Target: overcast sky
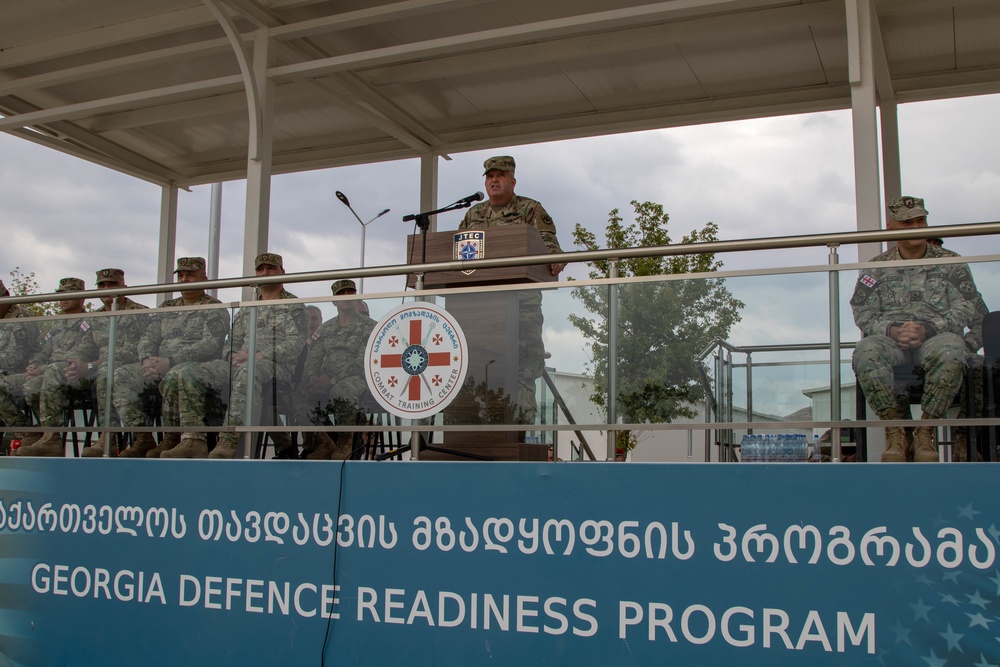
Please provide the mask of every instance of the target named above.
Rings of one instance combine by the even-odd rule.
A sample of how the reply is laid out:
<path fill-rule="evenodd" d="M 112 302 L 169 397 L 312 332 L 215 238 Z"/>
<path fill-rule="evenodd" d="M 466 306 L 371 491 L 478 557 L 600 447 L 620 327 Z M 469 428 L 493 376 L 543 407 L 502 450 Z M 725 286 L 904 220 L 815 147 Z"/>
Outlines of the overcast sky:
<path fill-rule="evenodd" d="M 718 223 L 723 240 L 856 230 L 850 112 L 842 111 L 627 134 L 458 154 L 440 163 L 440 205 L 483 189 L 482 161 L 491 154 L 511 154 L 517 159 L 517 193 L 539 199 L 554 218 L 564 250 L 573 250 L 571 232 L 579 221 L 600 236 L 612 207 L 628 211 L 630 199 L 661 202 L 671 217 L 670 231 L 675 240 L 710 221 Z M 0 247 L 0 276 L 9 282 L 9 270 L 35 271 L 43 291 L 51 291 L 62 276 L 82 276 L 91 287 L 97 268 L 122 267 L 130 285 L 154 283 L 161 188 L 0 133 L 0 217 L 6 240 Z M 365 221 L 387 206 L 392 211 L 367 228 L 367 266 L 403 263 L 405 238 L 413 228 L 400 217 L 419 210 L 419 163 L 413 160 L 275 176 L 272 185 L 269 249 L 283 255 L 288 273 L 358 267 L 361 227 L 333 193 L 342 190 Z M 926 198 L 931 226 L 1000 220 L 1000 136 L 995 127 L 1000 111 L 1000 95 L 903 105 L 899 108 L 903 192 Z M 788 336 L 823 335 L 825 323 L 825 283 L 786 277 L 768 284 L 733 281 L 752 313 L 732 334 L 738 345 L 785 340 L 775 323 L 816 319 L 818 326 Z M 176 256 L 207 255 L 210 185 L 180 193 Z M 241 268 L 245 183 L 224 184 L 220 277 L 238 277 Z M 826 263 L 826 250 L 720 256 L 728 269 Z M 545 337 L 558 367 L 579 369 L 582 344 L 569 325 L 549 316 Z M 947 246 L 965 255 L 1000 253 L 1000 240 L 994 238 L 948 242 Z M 402 279 L 367 280 L 365 292 L 402 289 Z M 294 286 L 299 297 L 328 295 L 328 284 Z M 463 213 L 453 212 L 439 217 L 438 229 L 454 229 Z M 1000 302 L 1000 295 L 980 276 L 980 287 L 992 307 Z M 574 265 L 567 274 L 584 278 L 587 268 Z M 853 248 L 843 249 L 842 263 L 856 260 Z"/>

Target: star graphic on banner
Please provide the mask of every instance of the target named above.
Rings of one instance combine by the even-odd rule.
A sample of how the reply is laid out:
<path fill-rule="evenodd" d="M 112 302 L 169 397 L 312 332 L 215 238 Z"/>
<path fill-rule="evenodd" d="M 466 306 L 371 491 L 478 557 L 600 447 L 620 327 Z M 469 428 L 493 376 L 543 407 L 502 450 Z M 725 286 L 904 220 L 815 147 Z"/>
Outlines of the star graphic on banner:
<path fill-rule="evenodd" d="M 950 594 L 945 594 L 941 596 L 942 598 L 941 602 L 943 603 L 947 602 L 956 606 L 960 606 L 960 602 Z"/>
<path fill-rule="evenodd" d="M 942 658 L 938 658 L 932 648 L 929 656 L 921 656 L 924 661 L 931 667 L 943 667 L 947 664 L 947 660 Z"/>
<path fill-rule="evenodd" d="M 1000 571 L 995 571 L 995 576 L 987 578 L 997 586 L 997 591 L 996 595 L 1000 597 Z"/>
<path fill-rule="evenodd" d="M 949 522 L 939 513 L 933 517 L 932 522 L 933 526 L 936 527 L 949 524 Z"/>
<path fill-rule="evenodd" d="M 957 585 L 959 573 L 956 569 L 955 571 L 948 572 L 942 575 L 942 581 L 950 581 Z"/>
<path fill-rule="evenodd" d="M 911 604 L 910 607 L 914 612 L 915 620 L 923 619 L 929 622 L 928 612 L 934 608 L 923 603 L 922 599 L 918 599 L 917 604 Z"/>
<path fill-rule="evenodd" d="M 974 521 L 975 515 L 983 513 L 980 511 L 972 509 L 972 503 L 969 503 L 967 506 L 958 508 L 958 513 L 959 517 L 964 517 Z"/>
<path fill-rule="evenodd" d="M 960 647 L 959 643 L 964 634 L 960 634 L 953 631 L 950 622 L 947 626 L 947 632 L 942 632 L 938 634 L 947 642 L 947 650 L 950 651 L 957 650 L 958 652 L 963 653 L 962 649 Z"/>
<path fill-rule="evenodd" d="M 973 614 L 965 613 L 970 619 L 970 629 L 975 626 L 980 626 L 989 631 L 989 627 L 988 624 L 995 621 L 988 619 L 980 613 Z"/>
<path fill-rule="evenodd" d="M 878 653 L 876 657 L 877 662 L 883 665 L 885 664 L 884 659 L 885 656 L 890 654 L 890 651 L 883 649 L 879 649 Z"/>
<path fill-rule="evenodd" d="M 912 645 L 910 638 L 911 629 L 907 628 L 902 625 L 900 620 L 897 619 L 896 624 L 890 629 L 895 635 L 896 639 L 896 643 L 904 643 Z"/>
<path fill-rule="evenodd" d="M 920 575 L 916 577 L 916 581 L 923 584 L 932 587 L 933 583 L 929 577 L 925 573 L 921 573 Z"/>
<path fill-rule="evenodd" d="M 987 531 L 990 535 L 994 541 L 1000 543 L 1000 529 L 996 528 L 995 524 L 991 524 Z"/>
<path fill-rule="evenodd" d="M 975 663 L 972 667 L 999 667 L 993 663 L 988 662 L 983 654 L 981 652 L 981 659 L 979 663 Z"/>
<path fill-rule="evenodd" d="M 976 590 L 973 595 L 966 594 L 966 596 L 969 600 L 970 603 L 984 610 L 987 608 L 988 600 L 980 596 L 979 590 Z"/>

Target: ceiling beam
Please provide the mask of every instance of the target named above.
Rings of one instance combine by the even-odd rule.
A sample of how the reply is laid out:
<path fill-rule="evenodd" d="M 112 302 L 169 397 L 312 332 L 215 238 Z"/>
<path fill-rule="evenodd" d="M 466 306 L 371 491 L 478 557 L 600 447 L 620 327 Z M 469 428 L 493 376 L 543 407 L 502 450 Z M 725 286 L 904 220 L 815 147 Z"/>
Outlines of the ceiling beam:
<path fill-rule="evenodd" d="M 270 74 L 279 80 L 316 76 L 425 58 L 431 58 L 538 41 L 559 39 L 591 32 L 624 28 L 694 15 L 712 10 L 729 11 L 784 4 L 777 0 L 669 0 L 652 4 L 517 25 L 392 46 L 273 68 Z"/>
<path fill-rule="evenodd" d="M 759 29 L 777 29 L 805 25 L 845 23 L 844 7 L 841 0 L 825 0 L 815 3 L 767 9 L 744 13 L 680 20 L 668 23 L 627 29 L 608 34 L 587 35 L 546 42 L 487 50 L 360 71 L 359 76 L 376 86 L 415 82 L 451 76 L 470 75 L 507 68 L 595 55 L 618 53 L 672 44 L 681 44 Z"/>
<path fill-rule="evenodd" d="M 73 123 L 62 121 L 56 121 L 40 128 L 36 135 L 48 135 L 55 141 L 60 141 L 90 151 L 90 159 L 99 158 L 104 161 L 112 161 L 119 165 L 118 170 L 133 168 L 148 175 L 143 178 L 154 178 L 161 182 L 169 182 L 181 176 L 180 174 L 150 159 L 101 136 L 87 131 Z M 37 107 L 16 98 L 9 97 L 0 100 L 0 113 L 14 113 L 22 116 L 32 113 Z M 12 128 L 18 130 L 24 128 Z"/>
<path fill-rule="evenodd" d="M 14 128 L 45 124 L 59 120 L 74 120 L 126 109 L 149 107 L 168 102 L 202 97 L 208 94 L 218 94 L 242 89 L 242 79 L 238 74 L 225 77 L 167 87 L 155 90 L 127 94 L 118 96 L 13 115 L 0 119 L 0 132 Z"/>
<path fill-rule="evenodd" d="M 271 30 L 271 37 L 283 40 L 301 38 L 343 30 L 367 26 L 390 21 L 400 20 L 456 8 L 481 4 L 484 0 L 406 0 L 396 3 L 346 12 L 280 26 Z"/>
<path fill-rule="evenodd" d="M 321 83 L 315 79 L 309 80 L 322 91 L 326 98 L 368 123 L 372 124 L 417 150 L 427 152 L 435 145 L 440 145 L 441 140 L 425 125 L 352 73 L 343 72 L 334 74 Z M 232 7 L 265 29 L 277 28 L 284 24 L 281 18 L 258 5 L 255 0 L 224 0 Z M 297 38 L 288 42 L 284 45 L 297 56 L 306 60 L 313 60 L 328 57 L 328 53 L 319 48 L 309 39 Z"/>
<path fill-rule="evenodd" d="M 192 8 L 98 28 L 29 44 L 9 46 L 0 52 L 0 69 L 24 65 L 74 55 L 94 49 L 95 45 L 110 47 L 199 27 L 215 25 L 215 20 L 204 6 L 199 6 Z"/>
<path fill-rule="evenodd" d="M 231 48 L 226 38 L 218 38 L 180 46 L 162 49 L 53 71 L 37 75 L 13 79 L 0 83 L 0 96 L 17 93 L 27 90 L 44 88 L 70 82 L 76 83 L 92 78 L 119 74 L 137 69 L 170 63 L 185 58 L 193 58 L 227 51 Z"/>

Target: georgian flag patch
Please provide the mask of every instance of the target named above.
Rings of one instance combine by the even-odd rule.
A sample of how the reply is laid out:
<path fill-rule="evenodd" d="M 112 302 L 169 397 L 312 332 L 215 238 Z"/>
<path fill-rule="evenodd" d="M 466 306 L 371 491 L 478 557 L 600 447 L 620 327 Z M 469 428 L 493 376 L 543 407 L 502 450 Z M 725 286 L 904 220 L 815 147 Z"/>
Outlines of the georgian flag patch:
<path fill-rule="evenodd" d="M 866 274 L 861 278 L 860 282 L 864 285 L 869 288 L 874 288 L 878 281 L 871 276 Z"/>

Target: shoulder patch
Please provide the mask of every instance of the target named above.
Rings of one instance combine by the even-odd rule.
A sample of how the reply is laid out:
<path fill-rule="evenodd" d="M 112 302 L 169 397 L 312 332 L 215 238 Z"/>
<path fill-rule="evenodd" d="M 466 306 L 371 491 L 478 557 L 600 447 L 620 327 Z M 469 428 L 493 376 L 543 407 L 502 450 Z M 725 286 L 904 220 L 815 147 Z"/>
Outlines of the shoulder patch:
<path fill-rule="evenodd" d="M 868 274 L 864 274 L 859 280 L 859 283 L 872 290 L 878 282 L 875 278 Z"/>

